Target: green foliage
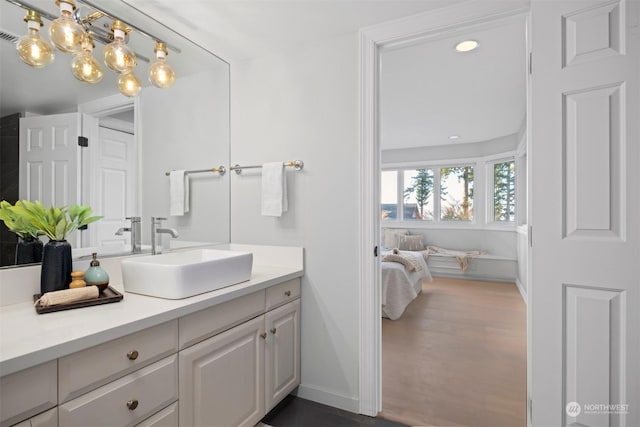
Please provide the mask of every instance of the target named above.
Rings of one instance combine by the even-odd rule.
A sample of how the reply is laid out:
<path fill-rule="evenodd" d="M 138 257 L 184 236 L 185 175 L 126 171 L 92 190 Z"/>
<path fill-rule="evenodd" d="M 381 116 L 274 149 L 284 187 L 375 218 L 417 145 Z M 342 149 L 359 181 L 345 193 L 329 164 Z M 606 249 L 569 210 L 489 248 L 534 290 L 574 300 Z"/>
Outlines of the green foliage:
<path fill-rule="evenodd" d="M 494 164 L 494 221 L 515 221 L 515 180 L 516 176 L 515 169 L 515 161 L 509 161 Z"/>
<path fill-rule="evenodd" d="M 52 240 L 65 240 L 70 233 L 83 226 L 99 220 L 103 216 L 91 216 L 92 212 L 91 208 L 87 206 L 77 205 L 72 205 L 68 207 L 57 208 L 52 206 L 48 209 L 40 201 L 32 202 L 24 200 L 12 206 L 7 202 L 2 201 L 2 208 L 5 203 L 11 207 L 10 212 L 23 224 L 28 224 L 40 234 L 45 235 Z"/>
<path fill-rule="evenodd" d="M 448 176 L 453 175 L 458 179 L 458 182 L 463 182 L 463 199 L 461 203 L 454 199 L 454 204 L 451 209 L 444 208 L 442 214 L 442 219 L 455 220 L 471 220 L 473 215 L 471 205 L 473 197 L 474 168 L 471 166 L 457 166 L 453 167 L 440 168 L 441 178 L 441 198 L 443 201 L 448 194 L 446 186 L 443 183 Z"/>
<path fill-rule="evenodd" d="M 428 205 L 428 200 L 433 190 L 433 183 L 434 177 L 432 171 L 427 169 L 417 169 L 417 175 L 412 177 L 412 184 L 405 189 L 404 192 L 405 200 L 408 200 L 411 195 L 415 194 L 417 204 L 420 218 L 424 220 L 424 207 Z"/>
<path fill-rule="evenodd" d="M 29 220 L 18 213 L 16 213 L 16 206 L 18 206 L 20 202 L 16 202 L 15 206 L 5 200 L 0 202 L 0 218 L 8 229 L 22 238 L 31 237 L 37 237 L 42 234 L 39 230 L 28 221 Z"/>

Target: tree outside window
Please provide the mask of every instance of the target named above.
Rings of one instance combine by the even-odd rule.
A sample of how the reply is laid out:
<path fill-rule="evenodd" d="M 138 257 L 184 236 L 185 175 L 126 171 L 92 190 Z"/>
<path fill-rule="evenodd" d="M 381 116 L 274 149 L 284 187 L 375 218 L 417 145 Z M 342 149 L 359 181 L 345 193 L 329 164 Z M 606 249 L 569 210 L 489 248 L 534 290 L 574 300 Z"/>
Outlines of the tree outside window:
<path fill-rule="evenodd" d="M 494 164 L 494 220 L 501 222 L 515 222 L 515 210 L 516 202 L 515 198 L 516 188 L 516 180 L 515 161 L 511 161 L 503 162 Z"/>
<path fill-rule="evenodd" d="M 433 220 L 433 195 L 434 177 L 433 170 L 429 169 L 412 170 L 404 171 L 404 181 L 406 186 L 404 190 L 404 220 Z"/>
<path fill-rule="evenodd" d="M 444 167 L 440 169 L 440 188 L 441 200 L 440 219 L 450 221 L 469 221 L 473 220 L 473 196 L 474 168 L 471 166 L 457 166 L 453 167 Z"/>

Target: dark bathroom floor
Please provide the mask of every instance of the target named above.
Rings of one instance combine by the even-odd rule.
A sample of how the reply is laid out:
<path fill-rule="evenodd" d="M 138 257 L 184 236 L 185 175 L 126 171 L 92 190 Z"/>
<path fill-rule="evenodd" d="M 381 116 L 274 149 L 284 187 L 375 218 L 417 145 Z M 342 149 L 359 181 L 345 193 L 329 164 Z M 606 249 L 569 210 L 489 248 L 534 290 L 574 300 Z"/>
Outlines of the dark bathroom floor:
<path fill-rule="evenodd" d="M 332 407 L 296 397 L 290 395 L 286 398 L 261 421 L 273 427 L 406 427 L 406 426 L 379 418 L 374 418 L 362 415 L 355 414 Z"/>

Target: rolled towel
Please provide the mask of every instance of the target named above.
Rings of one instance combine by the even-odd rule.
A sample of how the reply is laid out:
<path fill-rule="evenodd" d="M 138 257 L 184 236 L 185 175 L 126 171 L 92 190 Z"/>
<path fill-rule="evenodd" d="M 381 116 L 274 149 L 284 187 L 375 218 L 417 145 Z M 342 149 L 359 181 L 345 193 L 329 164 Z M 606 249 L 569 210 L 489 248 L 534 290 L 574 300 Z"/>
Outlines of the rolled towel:
<path fill-rule="evenodd" d="M 39 299 L 35 301 L 34 305 L 38 305 L 42 307 L 46 307 L 56 305 L 65 304 L 78 301 L 97 298 L 99 294 L 99 289 L 95 286 L 88 286 L 84 287 L 50 292 L 43 294 Z"/>

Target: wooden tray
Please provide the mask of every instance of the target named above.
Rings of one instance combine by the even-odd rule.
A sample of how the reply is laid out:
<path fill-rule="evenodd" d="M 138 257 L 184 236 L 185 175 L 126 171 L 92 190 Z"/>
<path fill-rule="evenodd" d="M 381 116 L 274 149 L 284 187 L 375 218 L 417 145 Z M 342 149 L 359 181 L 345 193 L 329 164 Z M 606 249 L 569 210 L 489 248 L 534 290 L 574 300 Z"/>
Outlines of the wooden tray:
<path fill-rule="evenodd" d="M 63 304 L 45 307 L 39 305 L 35 305 L 35 309 L 38 314 L 48 313 L 53 312 L 72 309 L 92 306 L 110 303 L 118 302 L 123 299 L 123 295 L 113 288 L 109 286 L 96 298 L 95 298 Z M 33 294 L 33 301 L 35 302 L 39 298 L 41 294 Z"/>

